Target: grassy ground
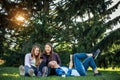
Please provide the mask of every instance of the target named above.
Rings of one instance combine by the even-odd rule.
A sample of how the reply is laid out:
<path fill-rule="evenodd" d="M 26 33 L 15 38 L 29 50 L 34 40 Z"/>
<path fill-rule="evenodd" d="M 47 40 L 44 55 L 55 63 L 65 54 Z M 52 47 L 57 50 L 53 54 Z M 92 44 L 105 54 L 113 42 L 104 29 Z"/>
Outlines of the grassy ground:
<path fill-rule="evenodd" d="M 87 76 L 82 77 L 84 76 L 76 77 L 66 77 L 64 78 L 56 76 L 44 77 L 45 78 L 41 77 L 27 77 L 19 76 L 19 73 L 18 68 L 12 67 L 0 67 L 0 80 L 44 80 L 42 79 L 47 80 L 120 80 L 120 70 L 105 70 L 101 69 L 100 71 L 102 74 L 102 76 L 98 76 L 94 77 L 93 74 L 93 72 L 92 71 L 88 71 L 88 72 Z"/>

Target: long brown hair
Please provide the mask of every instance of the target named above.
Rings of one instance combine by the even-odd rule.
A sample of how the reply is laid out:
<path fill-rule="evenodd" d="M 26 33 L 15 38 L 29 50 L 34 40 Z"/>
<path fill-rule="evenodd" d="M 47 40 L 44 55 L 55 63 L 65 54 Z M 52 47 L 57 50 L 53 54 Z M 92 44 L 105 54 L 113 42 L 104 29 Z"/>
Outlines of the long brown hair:
<path fill-rule="evenodd" d="M 31 52 L 31 56 L 33 59 L 34 57 L 36 61 L 35 65 L 38 66 L 39 66 L 40 62 L 41 50 L 40 46 L 36 45 L 33 45 Z M 39 48 L 39 53 L 36 57 L 35 53 L 35 49 L 38 48 Z"/>
<path fill-rule="evenodd" d="M 45 46 L 47 45 L 49 45 L 51 48 L 50 54 L 49 61 L 54 60 L 53 54 L 54 52 L 53 53 L 53 48 L 51 43 L 46 43 Z M 44 46 L 44 50 L 43 53 L 46 54 L 48 53 L 45 51 L 45 47 Z"/>

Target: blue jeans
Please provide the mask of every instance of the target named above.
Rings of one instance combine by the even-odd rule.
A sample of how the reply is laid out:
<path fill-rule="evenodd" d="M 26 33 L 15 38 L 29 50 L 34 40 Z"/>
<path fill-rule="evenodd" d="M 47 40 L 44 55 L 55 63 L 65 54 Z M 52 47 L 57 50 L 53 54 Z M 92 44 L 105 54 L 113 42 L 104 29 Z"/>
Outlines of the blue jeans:
<path fill-rule="evenodd" d="M 25 66 L 25 76 L 29 76 L 28 71 L 29 69 L 33 69 L 36 76 L 38 72 L 38 69 L 36 67 L 32 66 L 30 67 L 25 65 L 24 68 Z"/>
<path fill-rule="evenodd" d="M 93 58 L 88 56 L 84 53 L 76 53 L 76 55 L 75 53 L 73 57 L 74 65 L 75 69 L 78 71 L 81 76 L 85 76 L 87 72 L 88 67 L 90 66 L 92 69 L 93 70 L 95 70 L 97 68 Z M 79 59 L 84 59 L 83 62 Z"/>
<path fill-rule="evenodd" d="M 40 65 L 37 67 L 32 66 L 30 67 L 26 65 L 24 66 L 25 70 L 25 76 L 29 76 L 28 71 L 29 69 L 33 69 L 34 71 L 34 73 L 37 77 L 38 72 L 41 72 L 41 75 L 43 71 L 44 73 L 43 69 L 45 66 L 46 65 L 44 61 L 42 61 Z"/>

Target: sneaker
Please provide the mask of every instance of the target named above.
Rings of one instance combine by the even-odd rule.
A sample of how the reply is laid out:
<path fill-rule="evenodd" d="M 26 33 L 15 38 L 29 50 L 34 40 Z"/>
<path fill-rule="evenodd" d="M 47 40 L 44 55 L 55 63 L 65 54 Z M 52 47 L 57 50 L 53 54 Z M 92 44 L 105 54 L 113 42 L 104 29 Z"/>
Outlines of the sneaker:
<path fill-rule="evenodd" d="M 99 72 L 100 73 L 94 73 L 94 76 L 99 76 L 103 75 Z"/>
<path fill-rule="evenodd" d="M 35 77 L 34 70 L 33 69 L 29 69 L 28 72 L 29 76 L 33 77 L 34 75 Z"/>
<path fill-rule="evenodd" d="M 61 77 L 66 77 L 65 73 L 64 75 L 63 73 Z"/>
<path fill-rule="evenodd" d="M 44 66 L 46 67 L 43 67 L 42 72 L 42 77 L 47 77 L 48 75 L 48 67 Z"/>
<path fill-rule="evenodd" d="M 95 60 L 100 52 L 101 52 L 100 49 L 98 49 L 93 53 L 93 57 Z"/>
<path fill-rule="evenodd" d="M 20 65 L 19 68 L 19 72 L 21 73 L 18 73 L 22 76 L 26 75 L 25 74 L 25 70 L 23 65 Z"/>

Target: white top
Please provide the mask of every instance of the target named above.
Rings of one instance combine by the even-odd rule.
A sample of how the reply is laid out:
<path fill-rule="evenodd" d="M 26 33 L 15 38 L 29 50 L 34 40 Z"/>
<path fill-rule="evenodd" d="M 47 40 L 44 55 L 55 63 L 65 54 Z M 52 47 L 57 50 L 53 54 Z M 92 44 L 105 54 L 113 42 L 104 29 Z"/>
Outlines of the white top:
<path fill-rule="evenodd" d="M 35 66 L 35 61 L 36 63 L 35 58 L 33 59 L 32 60 L 31 53 L 29 53 L 25 55 L 25 61 L 24 65 L 30 67 L 32 66 L 30 65 Z"/>
<path fill-rule="evenodd" d="M 76 69 L 72 69 L 71 74 L 71 76 L 80 76 L 80 75 Z M 69 69 L 70 68 L 65 67 L 61 67 L 62 70 L 65 71 L 66 75 L 67 73 Z"/>
<path fill-rule="evenodd" d="M 36 67 L 35 62 L 36 62 L 35 58 L 33 59 L 31 59 L 30 62 L 31 65 Z"/>

